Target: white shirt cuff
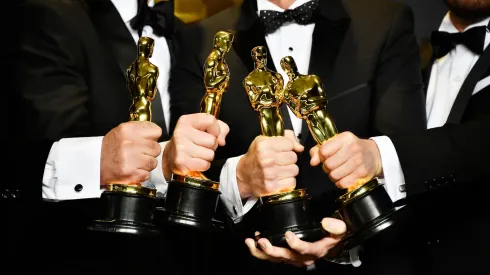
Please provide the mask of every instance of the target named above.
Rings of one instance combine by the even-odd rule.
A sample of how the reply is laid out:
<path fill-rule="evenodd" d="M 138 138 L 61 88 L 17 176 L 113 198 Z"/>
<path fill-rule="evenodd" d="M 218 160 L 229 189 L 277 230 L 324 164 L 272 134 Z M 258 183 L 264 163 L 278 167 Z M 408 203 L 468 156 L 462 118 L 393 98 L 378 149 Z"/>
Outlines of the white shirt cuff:
<path fill-rule="evenodd" d="M 237 165 L 239 161 L 243 155 L 237 157 L 229 158 L 226 162 L 221 171 L 220 176 L 220 183 L 219 190 L 221 193 L 221 198 L 230 216 L 235 223 L 240 222 L 245 214 L 253 207 L 258 200 L 259 199 L 255 197 L 251 197 L 243 204 L 238 188 L 236 176 L 236 171 Z"/>
<path fill-rule="evenodd" d="M 168 186 L 168 184 L 164 177 L 162 165 L 163 165 L 162 160 L 163 152 L 168 141 L 164 142 L 161 142 L 160 145 L 162 149 L 160 154 L 157 158 L 158 162 L 157 168 L 150 172 L 150 180 L 151 186 L 157 189 L 157 197 L 163 198 L 166 194 Z"/>
<path fill-rule="evenodd" d="M 380 179 L 380 183 L 384 183 L 385 188 L 393 202 L 406 198 L 405 185 L 405 181 L 403 171 L 395 148 L 390 138 L 386 136 L 379 136 L 370 138 L 375 141 L 379 149 L 382 163 L 384 177 Z"/>
<path fill-rule="evenodd" d="M 46 200 L 68 200 L 100 197 L 103 190 L 100 186 L 100 162 L 102 142 L 103 137 L 87 137 L 85 138 L 66 138 L 54 143 L 52 146 L 46 162 L 42 183 L 42 197 Z"/>

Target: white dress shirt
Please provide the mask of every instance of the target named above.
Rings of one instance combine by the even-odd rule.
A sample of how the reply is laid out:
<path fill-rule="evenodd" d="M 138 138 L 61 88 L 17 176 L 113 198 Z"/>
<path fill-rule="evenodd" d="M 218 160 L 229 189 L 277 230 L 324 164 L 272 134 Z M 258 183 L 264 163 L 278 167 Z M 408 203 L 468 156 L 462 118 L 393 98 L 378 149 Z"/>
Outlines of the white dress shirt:
<path fill-rule="evenodd" d="M 427 129 L 443 126 L 447 120 L 455 100 L 464 81 L 478 59 L 479 55 L 475 54 L 463 45 L 457 45 L 449 54 L 441 58 L 437 59 L 433 65 L 427 92 L 426 104 L 427 118 L 428 122 Z M 399 187 L 405 184 L 405 181 L 402 168 L 393 144 L 387 136 L 372 138 L 377 144 L 380 151 L 383 168 L 385 182 L 385 186 L 393 202 L 406 197 L 405 189 Z M 452 23 L 448 13 L 444 18 L 439 29 L 441 31 L 452 33 L 459 32 Z M 490 84 L 490 76 L 478 82 L 473 92 L 475 94 Z M 464 31 L 479 26 L 488 26 L 490 18 L 486 19 L 467 27 Z M 489 29 L 488 28 L 485 40 L 485 48 L 489 45 L 490 41 Z"/>
<path fill-rule="evenodd" d="M 76 199 L 93 198 L 99 197 L 104 190 L 100 187 L 100 162 L 102 142 L 103 137 L 85 137 L 83 138 L 67 138 L 53 144 L 45 166 L 42 191 L 43 199 L 52 201 Z M 157 87 L 161 97 L 166 126 L 168 131 L 170 115 L 168 85 L 171 60 L 169 49 L 165 37 L 160 37 L 153 34 L 153 29 L 149 26 L 145 26 L 141 35 L 153 38 L 156 42 L 151 62 L 159 68 L 161 73 L 157 81 Z M 229 182 L 225 168 L 220 177 L 221 181 L 220 188 L 221 198 L 228 209 L 233 209 L 233 205 L 243 205 L 236 184 L 236 179 Z M 139 39 L 138 32 L 130 27 L 130 21 L 137 13 L 137 0 L 111 0 L 126 25 L 136 44 Z M 167 184 L 162 171 L 162 156 L 166 142 L 160 143 L 163 152 L 157 157 L 158 163 L 157 168 L 150 173 L 150 182 L 157 190 L 157 196 L 162 197 L 166 194 Z M 154 0 L 149 0 L 149 6 L 153 6 Z M 83 189 L 76 188 L 77 185 L 81 185 Z M 229 185 L 235 181 L 235 186 Z"/>
<path fill-rule="evenodd" d="M 82 138 L 66 138 L 54 143 L 50 151 L 45 167 L 43 178 L 42 197 L 46 200 L 63 200 L 78 199 L 100 197 L 102 190 L 100 186 L 100 162 L 102 142 L 103 137 L 86 137 Z M 154 39 L 156 44 L 151 61 L 154 64 L 160 69 L 161 74 L 157 81 L 157 86 L 162 102 L 166 126 L 168 128 L 170 115 L 168 86 L 170 65 L 170 54 L 167 42 L 165 37 L 159 37 L 153 34 L 153 30 L 150 26 L 145 26 L 141 35 L 150 37 Z M 119 0 L 112 0 L 113 3 L 136 43 L 139 39 L 138 32 L 130 27 L 130 21 L 137 13 L 137 1 Z M 161 169 L 155 169 L 151 174 L 150 179 L 151 183 L 156 186 L 159 193 L 165 193 L 167 185 Z M 75 185 L 84 187 L 80 191 L 76 191 Z M 159 163 L 158 167 L 161 167 L 161 154 L 158 158 Z M 148 5 L 152 6 L 154 1 L 150 0 Z M 165 143 L 161 143 L 162 149 L 163 150 Z"/>
<path fill-rule="evenodd" d="M 276 70 L 283 76 L 285 86 L 289 78 L 280 65 L 280 60 L 286 56 L 291 56 L 295 59 L 299 72 L 303 74 L 308 74 L 312 42 L 312 36 L 315 24 L 301 25 L 291 22 L 284 24 L 275 31 L 265 36 L 267 45 Z M 226 181 L 226 186 L 222 186 L 222 190 L 226 190 L 229 194 L 233 194 L 234 201 L 223 199 L 224 204 L 232 218 L 235 222 L 239 222 L 242 218 L 253 206 L 257 201 L 256 197 L 249 198 L 243 205 L 241 200 L 237 185 L 236 172 L 237 165 L 242 156 L 238 156 L 227 160 L 221 172 L 220 179 L 221 185 Z M 260 15 L 260 10 L 271 10 L 283 12 L 285 10 L 266 0 L 257 0 L 257 11 Z M 301 133 L 302 120 L 296 117 L 288 108 L 289 114 L 296 137 Z M 311 0 L 298 0 L 293 3 L 289 9 L 293 9 Z"/>

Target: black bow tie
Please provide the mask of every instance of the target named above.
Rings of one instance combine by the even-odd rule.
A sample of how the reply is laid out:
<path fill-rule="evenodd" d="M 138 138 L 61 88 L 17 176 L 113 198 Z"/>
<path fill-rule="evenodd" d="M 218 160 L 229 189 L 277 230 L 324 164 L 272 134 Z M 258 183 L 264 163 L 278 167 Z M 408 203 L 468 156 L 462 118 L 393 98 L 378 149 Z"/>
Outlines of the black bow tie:
<path fill-rule="evenodd" d="M 152 7 L 148 7 L 147 0 L 138 0 L 138 8 L 137 15 L 129 22 L 132 28 L 138 31 L 138 32 L 141 37 L 144 26 L 151 26 L 155 34 L 159 36 L 164 36 L 169 39 L 173 34 L 174 30 L 173 17 L 174 19 L 174 9 L 173 0 L 165 1 L 160 1 Z"/>
<path fill-rule="evenodd" d="M 452 50 L 459 44 L 465 45 L 468 49 L 475 53 L 479 55 L 483 53 L 486 34 L 487 30 L 487 26 L 483 26 L 479 27 L 475 27 L 461 33 L 451 33 L 436 31 L 432 33 L 431 40 L 435 58 L 440 58 L 448 54 Z"/>
<path fill-rule="evenodd" d="M 264 26 L 265 34 L 269 34 L 273 32 L 287 22 L 295 22 L 301 25 L 305 25 L 313 22 L 313 15 L 315 11 L 319 4 L 319 0 L 312 0 L 294 9 L 290 10 L 286 10 L 282 12 L 270 10 L 260 10 L 260 18 Z"/>

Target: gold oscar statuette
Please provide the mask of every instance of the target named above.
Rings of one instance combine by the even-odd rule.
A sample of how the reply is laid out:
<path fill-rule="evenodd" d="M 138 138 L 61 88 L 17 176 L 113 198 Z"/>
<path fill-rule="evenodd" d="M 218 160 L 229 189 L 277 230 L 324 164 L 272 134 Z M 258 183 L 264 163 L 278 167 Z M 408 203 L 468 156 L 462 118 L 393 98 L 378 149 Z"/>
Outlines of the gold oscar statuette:
<path fill-rule="evenodd" d="M 166 209 L 171 213 L 168 220 L 169 222 L 197 228 L 223 229 L 223 227 L 214 217 L 219 196 L 219 182 L 208 179 L 201 171 L 190 171 L 185 175 L 173 174 L 172 179 L 169 183 L 166 200 Z M 203 70 L 204 72 L 204 86 L 206 91 L 200 103 L 200 112 L 212 115 L 217 118 L 219 115 L 222 98 L 228 87 L 230 78 L 230 72 L 225 60 L 225 56 L 230 50 L 233 44 L 234 36 L 231 32 L 224 31 L 220 31 L 215 34 L 214 38 L 213 49 L 206 59 Z"/>
<path fill-rule="evenodd" d="M 294 114 L 299 118 L 306 120 L 310 132 L 319 146 L 334 136 L 338 133 L 337 129 L 327 112 L 327 100 L 321 79 L 315 75 L 303 75 L 299 73 L 294 59 L 290 56 L 286 56 L 281 61 L 281 67 L 287 74 L 289 79 L 284 90 L 284 100 Z M 365 221 L 371 219 L 371 221 L 378 219 L 379 224 L 374 224 L 370 231 L 364 235 L 361 239 L 365 239 L 371 236 L 390 225 L 391 221 L 389 217 L 394 209 L 393 204 L 390 199 L 385 190 L 378 182 L 376 178 L 374 179 L 362 179 L 356 185 L 349 188 L 346 193 L 337 199 L 340 204 L 340 209 L 338 213 L 346 223 L 349 231 L 357 233 L 358 229 L 363 226 L 366 226 Z M 374 200 L 379 203 L 375 205 L 370 204 Z M 379 217 L 379 213 L 385 213 L 387 215 Z M 364 217 L 360 217 L 358 213 L 363 213 Z"/>
<path fill-rule="evenodd" d="M 287 243 L 284 237 L 285 232 L 289 230 L 297 234 L 300 239 L 311 241 L 315 241 L 321 238 L 324 234 L 319 225 L 310 219 L 308 214 L 309 204 L 308 205 L 309 197 L 305 189 L 292 189 L 279 190 L 276 194 L 270 194 L 260 197 L 260 205 L 258 207 L 262 222 L 258 225 L 260 234 L 255 239 L 267 238 L 274 246 L 287 247 Z M 283 103 L 284 97 L 284 83 L 282 75 L 267 68 L 267 49 L 263 46 L 258 46 L 252 49 L 251 54 L 254 64 L 254 70 L 244 79 L 243 84 L 246 93 L 253 109 L 259 113 L 259 118 L 262 135 L 270 137 L 277 136 L 284 136 L 284 126 L 283 119 L 280 112 L 280 107 Z"/>
<path fill-rule="evenodd" d="M 96 220 L 93 224 L 89 226 L 89 230 L 101 231 L 112 233 L 120 233 L 153 236 L 158 235 L 159 232 L 153 223 L 154 213 L 156 209 L 156 189 L 148 182 L 143 183 L 139 182 L 124 183 L 112 182 L 107 185 L 101 197 L 105 205 L 105 217 L 101 220 Z M 155 98 L 157 91 L 157 81 L 159 74 L 158 68 L 150 62 L 154 47 L 154 39 L 147 37 L 141 37 L 138 42 L 137 53 L 137 57 L 127 70 L 127 87 L 130 93 L 131 99 L 131 105 L 129 109 L 129 121 L 151 121 L 152 116 L 151 101 Z M 150 185 L 147 187 L 142 185 Z"/>

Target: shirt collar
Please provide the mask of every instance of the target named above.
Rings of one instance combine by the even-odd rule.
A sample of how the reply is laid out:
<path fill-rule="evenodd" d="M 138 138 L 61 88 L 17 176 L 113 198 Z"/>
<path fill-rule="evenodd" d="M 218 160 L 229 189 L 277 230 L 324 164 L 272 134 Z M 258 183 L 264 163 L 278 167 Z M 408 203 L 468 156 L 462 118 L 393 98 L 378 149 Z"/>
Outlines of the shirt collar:
<path fill-rule="evenodd" d="M 260 11 L 263 10 L 271 10 L 275 11 L 284 12 L 285 10 L 279 7 L 271 2 L 267 0 L 257 0 L 257 13 L 260 14 Z M 293 9 L 297 7 L 310 1 L 312 0 L 296 0 L 290 7 L 289 9 Z"/>
<path fill-rule="evenodd" d="M 137 15 L 138 9 L 138 1 L 136 0 L 111 0 L 113 4 L 118 11 L 122 19 L 125 23 L 127 23 Z M 151 8 L 154 4 L 154 0 L 148 0 L 148 4 Z"/>
<path fill-rule="evenodd" d="M 441 31 L 451 33 L 455 33 L 459 32 L 450 19 L 449 11 L 444 18 L 439 29 L 439 31 Z M 490 17 L 487 17 L 487 18 L 483 20 L 470 25 L 468 27 L 467 26 L 463 32 L 475 27 L 483 26 L 487 27 L 490 21 Z"/>

